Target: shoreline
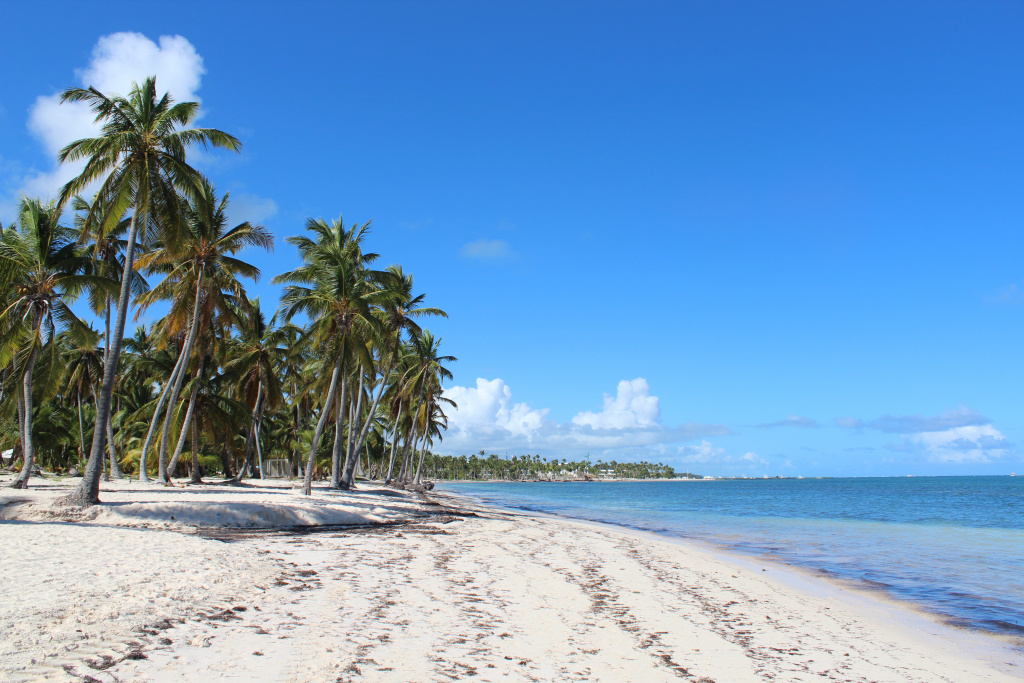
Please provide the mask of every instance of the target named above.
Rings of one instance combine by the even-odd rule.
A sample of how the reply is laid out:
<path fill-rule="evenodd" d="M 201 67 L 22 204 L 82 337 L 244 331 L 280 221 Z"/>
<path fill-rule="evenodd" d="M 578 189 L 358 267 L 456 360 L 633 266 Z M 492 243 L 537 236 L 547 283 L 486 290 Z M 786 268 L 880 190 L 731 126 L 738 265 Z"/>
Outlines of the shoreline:
<path fill-rule="evenodd" d="M 679 679 L 720 683 L 755 681 L 1021 681 L 1021 655 L 985 635 L 954 629 L 904 608 L 794 571 L 784 564 L 731 556 L 720 550 L 631 528 L 495 508 L 444 490 L 423 497 L 364 486 L 353 494 L 316 489 L 312 502 L 282 487 L 256 485 L 238 491 L 212 486 L 163 489 L 135 484 L 104 484 L 104 498 L 142 501 L 113 503 L 92 521 L 75 523 L 38 519 L 4 521 L 2 592 L 20 597 L 0 607 L 0 676 L 13 680 L 177 680 L 402 681 L 493 680 L 664 681 Z M 201 529 L 159 517 L 149 504 L 171 513 L 167 498 L 202 497 L 206 505 L 240 506 L 239 497 L 272 497 L 286 519 L 315 513 L 323 519 L 363 516 L 364 523 L 297 528 L 208 526 Z M 127 527 L 110 522 L 117 510 L 136 515 Z M 6 490 L 0 505 L 26 493 Z"/>
<path fill-rule="evenodd" d="M 715 554 L 724 555 L 740 562 L 767 562 L 814 581 L 821 581 L 844 590 L 858 592 L 871 599 L 889 602 L 920 615 L 942 626 L 995 639 L 1024 653 L 1024 628 L 1018 620 L 1020 610 L 999 615 L 958 612 L 944 600 L 923 598 L 905 583 L 899 584 L 899 574 L 890 585 L 888 577 L 879 575 L 870 558 L 862 557 L 860 562 L 852 561 L 840 568 L 802 556 L 797 542 L 787 545 L 783 539 L 749 535 L 733 530 L 729 532 L 717 527 L 712 529 L 643 516 L 631 520 L 611 511 L 576 504 L 567 498 L 556 496 L 553 500 L 544 496 L 523 498 L 510 490 L 475 490 L 470 486 L 445 489 L 443 481 L 439 490 L 479 503 L 525 514 L 579 522 L 652 535 L 665 540 L 685 543 Z M 930 575 L 924 572 L 918 576 L 930 577 L 934 586 L 949 586 L 936 579 L 942 572 Z M 964 596 L 973 596 L 969 588 L 959 588 Z M 917 569 L 927 572 L 928 566 L 919 564 Z M 1018 595 L 1010 588 L 1007 598 Z M 833 551 L 844 552 L 843 548 L 832 547 Z M 862 578 L 873 573 L 874 580 Z M 997 596 L 998 592 L 982 594 Z M 527 495 L 525 488 L 518 494 Z M 815 539 L 803 539 L 812 543 Z"/>
<path fill-rule="evenodd" d="M 888 617 L 903 622 L 910 628 L 944 638 L 971 639 L 979 650 L 989 649 L 994 661 L 1006 647 L 1020 659 L 1024 671 L 1024 638 L 1011 633 L 987 630 L 959 624 L 954 617 L 931 611 L 919 604 L 893 595 L 882 588 L 873 587 L 869 584 L 798 565 L 791 564 L 775 556 L 743 553 L 725 544 L 693 536 L 675 535 L 629 525 L 595 520 L 526 508 L 506 507 L 449 491 L 435 489 L 430 493 L 443 495 L 472 504 L 513 514 L 602 529 L 647 540 L 677 544 L 691 551 L 713 556 L 716 560 L 728 562 L 750 571 L 772 568 L 769 579 L 819 599 L 838 599 L 858 609 L 888 610 Z"/>

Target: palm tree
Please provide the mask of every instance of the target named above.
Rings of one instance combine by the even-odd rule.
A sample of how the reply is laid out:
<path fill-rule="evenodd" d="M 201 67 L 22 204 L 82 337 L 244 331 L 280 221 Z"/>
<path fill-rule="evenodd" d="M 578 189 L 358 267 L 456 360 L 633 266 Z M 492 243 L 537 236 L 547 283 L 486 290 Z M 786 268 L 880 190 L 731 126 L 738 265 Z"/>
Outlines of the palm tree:
<path fill-rule="evenodd" d="M 303 266 L 272 279 L 273 284 L 286 284 L 281 304 L 281 314 L 287 321 L 300 312 L 310 318 L 307 334 L 314 344 L 325 351 L 333 361 L 330 384 L 312 440 L 303 485 L 303 494 L 310 495 L 317 448 L 334 406 L 339 377 L 347 375 L 342 366 L 350 349 L 358 349 L 360 345 L 352 338 L 356 332 L 371 336 L 378 333 L 380 323 L 374 315 L 374 308 L 385 296 L 376 284 L 377 273 L 367 270 L 366 265 L 376 258 L 376 254 L 364 254 L 360 245 L 371 223 L 345 230 L 342 218 L 329 224 L 323 219 L 309 219 L 306 229 L 315 234 L 315 239 L 302 235 L 289 237 L 288 241 L 298 247 L 303 260 Z M 336 464 L 332 468 L 332 479 L 336 479 L 339 468 Z M 344 401 L 338 407 L 338 414 L 344 415 Z M 341 394 L 344 399 L 347 387 L 343 385 Z M 340 424 L 335 441 L 340 438 Z M 338 448 L 333 459 L 338 462 Z"/>
<path fill-rule="evenodd" d="M 89 293 L 89 301 L 93 312 L 103 316 L 104 326 L 103 363 L 108 363 L 111 338 L 111 308 L 114 295 L 119 288 L 124 274 L 123 254 L 125 243 L 124 237 L 129 229 L 130 220 L 123 217 L 112 223 L 106 219 L 109 212 L 102 206 L 92 206 L 77 195 L 73 201 L 77 214 L 75 223 L 78 230 L 80 243 L 92 241 L 89 248 L 93 258 L 93 271 L 111 281 L 114 287 L 94 288 Z M 108 420 L 106 426 L 107 449 L 110 461 L 110 476 L 119 479 L 121 475 L 113 435 L 113 420 Z M 137 297 L 149 289 L 146 281 L 137 273 L 133 273 L 131 288 L 132 294 Z M 101 197 L 97 196 L 94 201 L 99 202 Z"/>
<path fill-rule="evenodd" d="M 138 298 L 140 313 L 157 301 L 171 300 L 171 309 L 163 321 L 166 332 L 170 338 L 182 332 L 187 326 L 188 332 L 176 367 L 159 400 L 142 453 L 143 463 L 165 400 L 167 404 L 160 447 L 159 479 L 170 481 L 167 464 L 171 419 L 198 335 L 212 332 L 215 319 L 226 319 L 237 322 L 236 310 L 247 302 L 239 276 L 258 281 L 260 270 L 234 256 L 245 247 L 254 246 L 269 250 L 273 249 L 273 237 L 265 227 L 246 222 L 227 230 L 228 194 L 218 201 L 214 187 L 205 178 L 200 181 L 201 190 L 187 204 L 181 235 L 156 243 L 150 251 L 139 258 L 137 267 L 166 275 L 155 287 Z"/>
<path fill-rule="evenodd" d="M 85 444 L 82 403 L 84 397 L 92 397 L 95 402 L 97 387 L 103 372 L 103 352 L 100 347 L 101 335 L 90 326 L 83 329 L 70 329 L 61 335 L 66 349 L 62 355 L 66 374 L 64 382 L 68 392 L 73 395 L 77 404 L 80 443 L 79 458 L 80 463 L 84 463 L 85 455 Z M 117 466 L 112 459 L 112 466 Z"/>
<path fill-rule="evenodd" d="M 252 406 L 250 426 L 246 433 L 246 459 L 233 480 L 240 481 L 248 468 L 250 461 L 250 439 L 254 442 L 259 461 L 260 478 L 264 477 L 260 431 L 263 414 L 267 408 L 276 408 L 283 399 L 282 385 L 278 370 L 287 357 L 287 350 L 284 346 L 287 336 L 286 332 L 274 326 L 274 320 L 267 324 L 258 299 L 249 300 L 248 311 L 239 315 L 240 331 L 238 338 L 229 341 L 229 360 L 225 363 L 224 374 L 231 381 L 236 382 L 240 398 L 245 405 Z"/>
<path fill-rule="evenodd" d="M 16 488 L 26 487 L 34 464 L 33 433 L 33 384 L 35 365 L 46 343 L 55 353 L 54 334 L 57 326 L 84 326 L 67 305 L 96 279 L 82 273 L 88 265 L 88 259 L 79 255 L 75 249 L 76 235 L 73 229 L 60 225 L 60 209 L 52 203 L 44 205 L 38 200 L 23 198 L 19 206 L 19 230 L 9 228 L 0 235 L 0 285 L 12 293 L 6 307 L 0 315 L 0 366 L 6 366 L 13 358 L 22 378 L 23 414 L 19 418 L 22 433 L 23 465 L 21 473 L 12 485 Z"/>
<path fill-rule="evenodd" d="M 124 272 L 133 273 L 135 248 L 139 227 L 157 221 L 162 214 L 174 218 L 179 204 L 178 189 L 193 195 L 198 189 L 198 173 L 186 162 L 186 149 L 194 144 L 240 151 L 241 143 L 234 137 L 215 129 L 187 129 L 199 112 L 199 104 L 195 102 L 174 103 L 167 93 L 158 99 L 155 76 L 134 84 L 127 97 L 104 94 L 92 87 L 68 89 L 62 95 L 62 102 L 87 102 L 103 126 L 101 136 L 73 142 L 62 150 L 59 156 L 61 163 L 87 160 L 80 175 L 65 185 L 60 198 L 61 205 L 95 182 L 101 181 L 96 206 L 104 206 L 108 213 L 102 220 L 109 227 L 130 210 L 131 218 L 124 251 Z M 111 400 L 121 352 L 121 344 L 128 312 L 131 278 L 122 278 L 115 323 L 98 404 L 92 447 L 83 480 L 78 490 L 65 499 L 70 504 L 89 505 L 99 502 L 99 487 L 104 436 L 110 416 Z"/>
<path fill-rule="evenodd" d="M 454 403 L 442 396 L 442 385 L 444 381 L 452 378 L 452 373 L 442 364 L 457 361 L 454 356 L 440 355 L 440 338 L 435 339 L 428 329 L 412 340 L 417 356 L 410 383 L 414 393 L 418 395 L 418 401 L 412 415 L 414 432 L 419 433 L 425 444 L 431 435 L 431 429 L 443 415 L 438 406 L 442 403 L 446 403 L 455 407 Z M 409 463 L 403 463 L 403 475 L 406 481 L 409 477 Z M 421 454 L 415 477 L 418 481 L 420 467 L 423 459 Z"/>
<path fill-rule="evenodd" d="M 354 483 L 355 467 L 372 424 L 380 401 L 384 394 L 391 371 L 398 360 L 404 334 L 414 336 L 422 332 L 415 318 L 426 316 L 448 316 L 442 309 L 422 306 L 425 296 L 421 294 L 413 297 L 413 279 L 411 274 L 406 275 L 400 266 L 391 266 L 378 277 L 388 295 L 381 298 L 381 308 L 379 313 L 386 335 L 378 353 L 379 364 L 382 368 L 376 394 L 372 398 L 366 418 L 347 456 L 344 474 L 340 484 L 340 488 L 349 489 Z M 356 415 L 360 416 L 357 408 Z"/>

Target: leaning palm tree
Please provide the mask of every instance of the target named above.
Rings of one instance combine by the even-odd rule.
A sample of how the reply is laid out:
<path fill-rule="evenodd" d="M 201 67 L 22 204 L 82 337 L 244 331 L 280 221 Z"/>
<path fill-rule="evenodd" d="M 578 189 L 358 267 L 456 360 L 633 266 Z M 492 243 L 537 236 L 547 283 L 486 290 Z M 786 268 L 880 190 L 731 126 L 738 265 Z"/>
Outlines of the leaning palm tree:
<path fill-rule="evenodd" d="M 136 242 L 140 227 L 156 223 L 162 215 L 175 217 L 179 203 L 178 190 L 194 195 L 199 186 L 199 174 L 186 162 L 186 149 L 193 144 L 239 151 L 242 145 L 236 138 L 216 129 L 188 129 L 199 113 L 199 104 L 195 102 L 174 103 L 167 93 L 158 98 L 155 77 L 150 77 L 141 85 L 134 83 L 127 97 L 103 94 L 93 87 L 68 89 L 62 95 L 62 102 L 86 102 L 103 125 L 101 136 L 73 142 L 60 152 L 61 163 L 87 160 L 82 173 L 63 187 L 60 199 L 61 205 L 94 183 L 100 182 L 97 205 L 106 208 L 105 224 L 110 226 L 130 210 L 131 218 L 124 249 L 124 272 L 133 273 Z M 80 506 L 98 503 L 103 445 L 128 311 L 131 279 L 123 276 L 109 352 L 99 399 L 92 446 L 84 477 L 79 489 L 66 498 L 66 502 Z"/>
<path fill-rule="evenodd" d="M 364 423 L 354 432 L 350 423 L 350 445 L 342 478 L 337 485 L 341 488 L 350 489 L 354 483 L 356 466 L 361 452 L 377 413 L 377 409 L 387 387 L 387 381 L 393 368 L 398 361 L 405 333 L 414 336 L 422 332 L 415 319 L 425 316 L 448 316 L 439 308 L 421 306 L 426 295 L 413 295 L 413 279 L 411 274 L 406 274 L 400 266 L 391 266 L 378 277 L 387 297 L 382 297 L 378 316 L 381 320 L 384 337 L 377 354 L 380 375 L 376 390 L 369 401 L 370 405 Z M 371 368 L 375 375 L 378 370 Z M 359 417 L 359 409 L 354 413 Z"/>
<path fill-rule="evenodd" d="M 138 268 L 165 275 L 164 279 L 152 289 L 138 298 L 140 313 L 158 301 L 171 301 L 171 310 L 164 319 L 165 331 L 169 337 L 188 330 L 179 360 L 159 399 L 142 453 L 143 464 L 165 401 L 167 406 L 160 446 L 159 478 L 170 481 L 167 469 L 171 419 L 197 338 L 211 332 L 217 319 L 228 319 L 237 323 L 236 311 L 247 302 L 239 276 L 259 281 L 260 269 L 235 257 L 242 249 L 252 246 L 272 250 L 274 238 L 265 227 L 246 222 L 227 229 L 229 196 L 218 199 L 215 190 L 205 177 L 200 182 L 200 191 L 187 203 L 182 229 L 170 239 L 158 242 L 137 261 Z M 140 478 L 146 469 L 140 466 Z"/>
<path fill-rule="evenodd" d="M 22 488 L 27 486 L 34 463 L 33 434 L 33 383 L 35 366 L 45 346 L 56 353 L 54 338 L 57 325 L 85 327 L 67 305 L 97 279 L 84 273 L 89 261 L 75 250 L 76 234 L 73 229 L 60 225 L 60 209 L 52 203 L 43 205 L 39 200 L 22 198 L 19 208 L 19 229 L 9 228 L 0 233 L 0 288 L 9 291 L 9 303 L 0 314 L 0 366 L 5 366 L 13 360 L 22 381 L 23 412 L 19 419 L 22 434 L 23 468 L 12 486 Z"/>
<path fill-rule="evenodd" d="M 72 202 L 77 213 L 75 223 L 78 230 L 80 243 L 88 243 L 88 250 L 92 256 L 94 273 L 111 281 L 112 287 L 93 288 L 89 293 L 89 302 L 93 312 L 103 316 L 104 324 L 103 363 L 108 363 L 111 344 L 111 315 L 114 296 L 119 289 L 124 272 L 124 258 L 125 236 L 129 229 L 130 221 L 126 216 L 114 221 L 108 220 L 108 211 L 101 205 L 93 206 L 77 195 Z M 110 461 L 110 477 L 121 478 L 113 432 L 113 420 L 108 420 L 106 426 L 107 449 Z M 132 294 L 137 297 L 149 289 L 146 281 L 137 273 L 133 273 L 131 288 Z M 100 202 L 101 198 L 98 194 L 93 202 Z"/>

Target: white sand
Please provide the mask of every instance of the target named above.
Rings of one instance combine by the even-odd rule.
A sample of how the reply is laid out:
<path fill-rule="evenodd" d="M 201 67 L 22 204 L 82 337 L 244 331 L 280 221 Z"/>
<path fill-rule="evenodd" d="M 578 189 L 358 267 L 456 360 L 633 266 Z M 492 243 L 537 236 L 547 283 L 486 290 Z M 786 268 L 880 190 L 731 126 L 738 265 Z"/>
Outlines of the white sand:
<path fill-rule="evenodd" d="M 1020 680 L 1021 656 L 994 639 L 941 626 L 913 612 L 766 564 L 741 560 L 652 536 L 592 525 L 483 510 L 480 517 L 421 517 L 438 509 L 408 497 L 396 498 L 370 493 L 317 495 L 312 503 L 286 490 L 204 488 L 165 490 L 133 484 L 102 496 L 106 500 L 135 497 L 130 514 L 105 510 L 86 523 L 0 522 L 0 678 L 144 681 L 258 680 L 263 681 L 574 681 L 859 681 L 954 682 Z M 162 529 L 125 529 L 127 522 L 157 524 L 155 507 L 182 514 L 177 497 L 202 498 L 206 505 L 271 505 L 284 520 L 315 514 L 327 519 L 415 519 L 411 524 L 308 534 L 245 534 L 230 544 Z M 202 520 L 239 518 L 222 508 L 220 518 L 203 512 Z M 14 511 L 37 520 L 45 516 L 24 506 Z M 57 491 L 30 493 L 40 505 Z M 253 525 L 270 518 L 246 510 Z M 5 491 L 0 499 L 22 498 L 25 492 Z M 438 495 L 443 503 L 464 506 L 459 500 Z"/>

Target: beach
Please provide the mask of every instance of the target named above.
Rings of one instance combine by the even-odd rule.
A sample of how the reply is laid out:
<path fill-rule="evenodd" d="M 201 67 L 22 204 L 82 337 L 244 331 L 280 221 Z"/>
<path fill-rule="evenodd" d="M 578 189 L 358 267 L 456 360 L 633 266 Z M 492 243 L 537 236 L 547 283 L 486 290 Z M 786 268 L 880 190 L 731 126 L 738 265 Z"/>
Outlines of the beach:
<path fill-rule="evenodd" d="M 28 491 L 2 490 L 0 673 L 5 680 L 195 681 L 214 680 L 318 681 L 669 681 L 1004 681 L 1022 680 L 1020 650 L 990 636 L 948 627 L 901 605 L 768 562 L 731 556 L 707 547 L 625 529 L 491 508 L 445 493 L 416 494 L 367 485 L 351 493 L 315 489 L 311 499 L 296 495 L 288 481 L 242 488 L 208 485 L 170 488 L 135 482 L 105 482 L 101 495 L 106 506 L 56 520 L 48 503 L 76 481 L 47 479 Z"/>

